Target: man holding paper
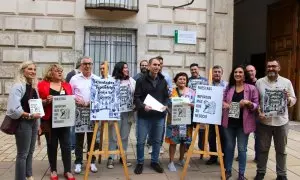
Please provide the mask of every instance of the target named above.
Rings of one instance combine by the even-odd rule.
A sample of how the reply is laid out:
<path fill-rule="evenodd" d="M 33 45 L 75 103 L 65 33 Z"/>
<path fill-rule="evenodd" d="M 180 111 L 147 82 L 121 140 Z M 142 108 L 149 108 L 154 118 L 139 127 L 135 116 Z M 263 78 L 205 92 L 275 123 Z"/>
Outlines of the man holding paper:
<path fill-rule="evenodd" d="M 291 81 L 279 75 L 280 67 L 279 61 L 275 59 L 272 59 L 267 61 L 267 76 L 260 79 L 256 82 L 256 86 L 259 92 L 260 96 L 260 108 L 258 109 L 260 121 L 257 125 L 257 129 L 256 131 L 259 138 L 259 150 L 258 157 L 257 170 L 257 174 L 254 180 L 263 180 L 265 175 L 269 151 L 271 144 L 272 137 L 273 137 L 276 154 L 276 164 L 277 180 L 287 180 L 287 172 L 286 161 L 287 155 L 286 150 L 288 131 L 289 122 L 288 115 L 288 107 L 292 106 L 296 103 L 296 99 L 293 87 Z"/>
<path fill-rule="evenodd" d="M 163 132 L 164 123 L 164 119 L 166 114 L 165 110 L 169 99 L 167 83 L 163 76 L 160 72 L 160 63 L 157 58 L 153 58 L 149 60 L 149 70 L 146 75 L 138 79 L 136 83 L 136 87 L 134 95 L 134 101 L 136 108 L 138 112 L 138 117 L 136 131 L 137 129 L 137 165 L 134 171 L 136 175 L 137 174 L 141 174 L 143 172 L 144 156 L 144 147 L 147 135 L 151 136 L 151 142 L 153 150 L 151 154 L 151 166 L 155 171 L 159 173 L 165 172 L 158 162 L 160 147 L 161 140 Z"/>

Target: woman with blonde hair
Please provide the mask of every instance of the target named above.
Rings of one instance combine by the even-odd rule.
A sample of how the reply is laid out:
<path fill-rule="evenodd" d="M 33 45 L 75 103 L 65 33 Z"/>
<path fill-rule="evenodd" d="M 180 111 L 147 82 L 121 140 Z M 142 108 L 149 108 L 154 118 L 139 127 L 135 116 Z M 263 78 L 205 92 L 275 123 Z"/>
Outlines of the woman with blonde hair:
<path fill-rule="evenodd" d="M 38 132 L 40 114 L 31 114 L 28 101 L 31 99 L 38 99 L 38 94 L 36 88 L 37 84 L 36 71 L 36 65 L 31 61 L 24 61 L 19 67 L 15 77 L 15 81 L 12 87 L 8 98 L 8 102 L 6 115 L 15 120 L 19 123 L 15 134 L 17 150 L 16 164 L 15 173 L 15 180 L 33 180 L 32 171 L 32 159 L 35 147 Z"/>
<path fill-rule="evenodd" d="M 69 139 L 70 137 L 70 127 L 52 128 L 52 102 L 53 96 L 68 95 L 72 95 L 72 90 L 70 84 L 65 82 L 63 78 L 63 68 L 58 64 L 53 64 L 48 67 L 45 75 L 42 81 L 38 83 L 38 88 L 43 104 L 45 112 L 45 116 L 42 118 L 41 125 L 42 131 L 45 135 L 47 144 L 47 152 L 50 168 L 51 173 L 50 178 L 52 180 L 58 180 L 57 171 L 57 156 L 58 140 L 60 143 L 61 152 L 62 156 L 62 159 L 64 167 L 64 176 L 69 180 L 75 180 L 75 179 L 71 172 L 71 151 Z"/>

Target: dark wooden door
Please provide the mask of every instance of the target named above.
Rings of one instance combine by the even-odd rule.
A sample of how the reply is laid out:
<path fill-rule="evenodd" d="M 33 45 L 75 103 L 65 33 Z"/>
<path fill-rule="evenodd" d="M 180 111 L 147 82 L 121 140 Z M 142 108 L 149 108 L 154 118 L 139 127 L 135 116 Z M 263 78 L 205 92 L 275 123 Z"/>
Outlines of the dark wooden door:
<path fill-rule="evenodd" d="M 278 2 L 268 6 L 268 13 L 267 20 L 268 24 L 267 35 L 267 57 L 269 58 L 272 56 L 276 57 L 280 61 L 281 67 L 280 75 L 289 79 L 290 79 L 296 91 L 296 73 L 297 65 L 296 67 L 297 51 L 298 44 L 297 39 L 297 20 L 298 22 L 297 12 L 298 8 L 297 7 L 298 4 L 296 0 L 282 0 Z M 296 119 L 296 112 L 293 110 L 296 108 L 291 108 L 289 112 L 290 114 L 290 119 Z"/>

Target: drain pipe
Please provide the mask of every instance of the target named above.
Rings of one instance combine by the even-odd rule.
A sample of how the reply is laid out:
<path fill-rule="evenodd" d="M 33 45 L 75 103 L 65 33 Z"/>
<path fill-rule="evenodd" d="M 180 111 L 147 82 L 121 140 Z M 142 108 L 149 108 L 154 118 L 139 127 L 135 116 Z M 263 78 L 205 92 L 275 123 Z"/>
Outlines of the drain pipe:
<path fill-rule="evenodd" d="M 192 1 L 186 4 L 178 6 L 174 6 L 173 9 L 174 10 L 181 7 L 187 6 L 193 4 L 194 0 L 192 0 Z"/>

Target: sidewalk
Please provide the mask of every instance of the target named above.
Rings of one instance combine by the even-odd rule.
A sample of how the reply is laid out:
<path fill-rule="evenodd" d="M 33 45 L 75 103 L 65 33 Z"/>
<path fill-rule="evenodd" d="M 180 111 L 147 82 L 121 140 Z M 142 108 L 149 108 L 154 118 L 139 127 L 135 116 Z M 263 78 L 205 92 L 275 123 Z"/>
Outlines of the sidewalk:
<path fill-rule="evenodd" d="M 135 166 L 136 152 L 136 139 L 134 134 L 135 130 L 133 127 L 130 137 L 130 143 L 128 149 L 128 158 L 130 162 L 133 162 L 133 166 L 129 168 L 129 172 L 131 180 L 175 180 L 179 179 L 182 168 L 177 166 L 177 172 L 169 172 L 167 168 L 168 162 L 168 148 L 167 144 L 164 144 L 165 153 L 161 155 L 160 159 L 166 173 L 161 174 L 156 174 L 150 167 L 150 156 L 146 147 L 145 150 L 145 156 L 146 160 L 143 175 L 135 175 L 133 172 Z M 0 180 L 13 180 L 14 178 L 15 161 L 16 153 L 15 141 L 14 136 L 10 136 L 0 132 Z M 289 135 L 287 152 L 288 152 L 287 162 L 288 170 L 288 176 L 289 180 L 300 180 L 300 123 L 290 122 L 291 128 Z M 191 180 L 220 180 L 220 170 L 218 165 L 209 166 L 205 165 L 205 160 L 200 160 L 198 156 L 192 158 L 186 179 Z M 45 138 L 42 136 L 42 146 L 35 149 L 33 168 L 35 180 L 49 180 L 48 162 L 46 153 Z M 90 173 L 89 180 L 96 180 L 100 179 L 107 180 L 118 180 L 125 179 L 122 167 L 116 160 L 115 163 L 115 168 L 111 170 L 106 168 L 106 160 L 102 160 L 102 164 L 97 164 L 98 168 L 98 173 Z M 253 179 L 256 173 L 256 165 L 253 161 L 254 155 L 253 146 L 254 148 L 254 140 L 252 134 L 249 139 L 248 152 L 248 160 L 246 174 L 247 179 Z M 269 154 L 268 171 L 265 179 L 267 180 L 276 179 L 276 174 L 275 151 L 272 143 L 272 147 Z M 63 168 L 59 151 L 58 171 L 59 175 L 63 172 Z M 238 165 L 236 161 L 234 161 L 234 165 L 233 179 L 237 178 Z M 83 180 L 83 173 L 79 175 L 74 176 L 79 180 Z M 4 118 L 0 114 L 0 121 Z M 59 179 L 64 179 L 61 175 Z M 176 158 L 180 155 L 176 154 Z M 71 156 L 74 160 L 74 155 Z"/>

